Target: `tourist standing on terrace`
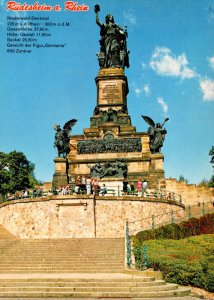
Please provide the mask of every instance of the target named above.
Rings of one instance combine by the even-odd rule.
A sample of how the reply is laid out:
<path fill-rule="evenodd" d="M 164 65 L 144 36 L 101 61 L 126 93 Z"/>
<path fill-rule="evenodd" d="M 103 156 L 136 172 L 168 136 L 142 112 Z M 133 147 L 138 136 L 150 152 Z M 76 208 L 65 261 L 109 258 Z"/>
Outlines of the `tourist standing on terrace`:
<path fill-rule="evenodd" d="M 137 183 L 137 188 L 138 196 L 141 196 L 142 194 L 142 185 L 143 185 L 141 180 L 139 179 Z"/>
<path fill-rule="evenodd" d="M 146 180 L 144 180 L 142 186 L 142 194 L 144 197 L 144 193 L 145 193 L 148 186 L 148 184 Z"/>
<path fill-rule="evenodd" d="M 88 178 L 86 180 L 86 189 L 87 195 L 90 195 L 91 193 L 91 187 L 92 181 L 89 175 Z"/>

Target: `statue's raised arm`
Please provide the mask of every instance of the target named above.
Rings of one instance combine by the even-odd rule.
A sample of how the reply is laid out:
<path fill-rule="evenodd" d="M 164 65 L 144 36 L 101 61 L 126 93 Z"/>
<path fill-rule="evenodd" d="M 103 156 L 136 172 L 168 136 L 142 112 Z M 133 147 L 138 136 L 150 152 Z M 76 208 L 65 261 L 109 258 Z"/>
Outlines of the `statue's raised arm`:
<path fill-rule="evenodd" d="M 98 26 L 102 27 L 104 25 L 101 21 L 100 23 L 98 12 L 100 11 L 100 7 L 97 3 L 94 7 L 94 10 L 96 14 L 96 22 Z"/>
<path fill-rule="evenodd" d="M 96 55 L 98 56 L 99 64 L 101 68 L 122 68 L 129 67 L 129 52 L 127 49 L 127 45 L 126 40 L 127 36 L 127 28 L 125 31 L 118 25 L 114 21 L 114 17 L 110 14 L 107 15 L 105 19 L 106 23 L 102 23 L 99 19 L 98 11 L 100 11 L 100 7 L 97 3 L 94 8 L 96 15 L 96 22 L 100 29 L 100 52 Z"/>

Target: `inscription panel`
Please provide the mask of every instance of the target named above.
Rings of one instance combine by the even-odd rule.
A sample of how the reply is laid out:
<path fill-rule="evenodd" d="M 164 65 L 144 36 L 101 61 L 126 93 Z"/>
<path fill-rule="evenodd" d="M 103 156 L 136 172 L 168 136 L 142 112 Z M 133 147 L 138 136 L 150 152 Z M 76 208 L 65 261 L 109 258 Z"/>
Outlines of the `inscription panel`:
<path fill-rule="evenodd" d="M 114 80 L 106 80 L 99 83 L 99 88 L 98 92 L 99 98 L 98 100 L 99 104 L 112 104 L 116 102 L 119 103 L 123 103 L 122 80 Z"/>

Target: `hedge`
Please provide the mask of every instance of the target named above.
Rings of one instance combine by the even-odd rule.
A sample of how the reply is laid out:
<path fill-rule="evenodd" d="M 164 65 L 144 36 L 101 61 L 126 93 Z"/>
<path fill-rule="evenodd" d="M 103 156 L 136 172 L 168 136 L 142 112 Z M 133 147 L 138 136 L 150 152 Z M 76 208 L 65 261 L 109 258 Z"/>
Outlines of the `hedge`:
<path fill-rule="evenodd" d="M 198 218 L 192 218 L 188 221 L 184 221 L 178 224 L 171 224 L 159 227 L 159 228 L 152 230 L 147 230 L 140 232 L 134 237 L 131 238 L 137 242 L 135 243 L 142 244 L 143 241 L 153 239 L 173 239 L 177 240 L 192 236 L 204 234 L 213 234 L 214 232 L 214 213 L 212 214 L 208 214 L 202 217 Z"/>

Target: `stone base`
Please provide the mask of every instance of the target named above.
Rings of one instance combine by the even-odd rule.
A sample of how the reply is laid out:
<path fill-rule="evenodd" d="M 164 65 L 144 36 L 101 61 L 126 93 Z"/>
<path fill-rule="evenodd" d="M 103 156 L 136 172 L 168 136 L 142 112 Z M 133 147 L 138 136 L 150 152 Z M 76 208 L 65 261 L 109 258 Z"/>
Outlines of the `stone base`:
<path fill-rule="evenodd" d="M 52 183 L 53 189 L 59 188 L 57 187 L 61 186 L 66 186 L 68 183 L 68 178 L 67 174 L 56 174 L 56 172 L 53 176 L 53 181 Z"/>
<path fill-rule="evenodd" d="M 55 172 L 53 176 L 53 180 L 52 184 L 53 188 L 56 188 L 60 186 L 64 186 L 68 184 L 68 172 L 67 174 L 68 166 L 67 159 L 65 158 L 61 158 L 59 157 L 54 159 L 55 165 Z"/>

